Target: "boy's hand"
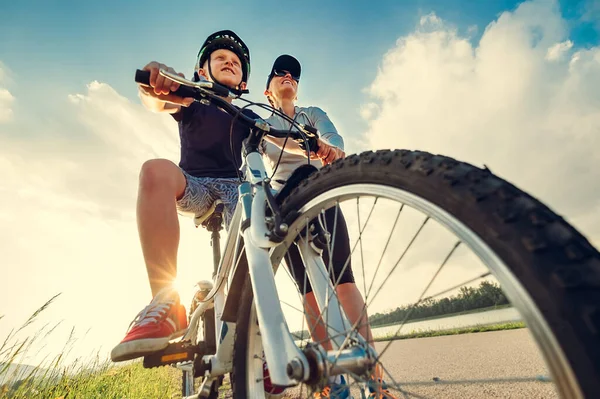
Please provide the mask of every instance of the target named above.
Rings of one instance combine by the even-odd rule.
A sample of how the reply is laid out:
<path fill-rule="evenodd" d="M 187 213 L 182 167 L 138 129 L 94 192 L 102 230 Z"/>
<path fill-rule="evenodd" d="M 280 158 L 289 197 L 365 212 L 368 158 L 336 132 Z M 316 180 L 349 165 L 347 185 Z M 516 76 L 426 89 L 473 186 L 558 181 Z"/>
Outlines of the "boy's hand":
<path fill-rule="evenodd" d="M 318 139 L 319 147 L 316 154 L 319 159 L 321 159 L 322 164 L 326 165 L 331 163 L 338 159 L 344 158 L 346 153 L 342 150 L 323 141 L 324 140 Z"/>
<path fill-rule="evenodd" d="M 139 85 L 139 89 L 145 94 L 162 101 L 181 105 L 188 106 L 194 101 L 193 98 L 184 98 L 170 94 L 179 88 L 180 84 L 159 74 L 159 69 L 163 69 L 167 71 L 185 78 L 185 77 L 182 73 L 178 73 L 172 68 L 154 61 L 146 65 L 143 69 L 150 72 L 150 87 L 141 85 Z"/>

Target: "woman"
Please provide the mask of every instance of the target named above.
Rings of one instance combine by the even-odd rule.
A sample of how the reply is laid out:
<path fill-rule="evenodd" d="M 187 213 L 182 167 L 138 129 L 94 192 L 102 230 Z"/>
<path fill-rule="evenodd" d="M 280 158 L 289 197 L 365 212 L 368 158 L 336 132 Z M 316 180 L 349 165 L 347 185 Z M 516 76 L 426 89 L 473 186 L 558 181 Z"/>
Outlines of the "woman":
<path fill-rule="evenodd" d="M 267 80 L 265 94 L 272 106 L 297 122 L 310 125 L 318 129 L 320 134 L 317 153 L 312 155 L 311 164 L 318 168 L 344 157 L 344 142 L 326 113 L 318 107 L 296 107 L 297 94 L 301 71 L 300 63 L 291 55 L 281 55 L 275 61 Z M 353 325 L 359 321 L 359 333 L 371 343 L 372 339 L 365 310 L 365 303 L 355 283 L 350 263 L 346 265 L 351 253 L 347 227 L 340 209 L 331 208 L 324 213 L 327 230 L 336 234 L 332 257 L 332 271 L 331 280 L 338 284 L 336 290 L 338 298 L 349 320 Z M 278 190 L 297 168 L 307 164 L 306 154 L 295 141 L 289 140 L 285 143 L 285 150 L 282 155 L 281 148 L 285 139 L 268 138 L 272 143 L 265 143 L 264 152 L 275 172 L 272 180 L 274 188 Z M 308 322 L 310 327 L 315 327 L 312 339 L 323 344 L 326 350 L 332 350 L 331 345 L 326 339 L 327 335 L 324 327 L 315 316 L 320 314 L 318 305 L 309 283 L 305 286 L 304 267 L 296 246 L 291 246 L 288 252 L 287 262 L 299 288 L 305 297 L 305 314 L 310 315 Z M 320 396 L 334 398 L 349 398 L 350 392 L 343 375 L 330 379 L 330 384 Z M 282 117 L 274 113 L 266 121 L 276 129 L 290 129 L 290 123 Z M 328 267 L 330 256 L 324 250 L 323 259 Z M 385 397 L 394 398 L 388 392 L 378 392 Z"/>

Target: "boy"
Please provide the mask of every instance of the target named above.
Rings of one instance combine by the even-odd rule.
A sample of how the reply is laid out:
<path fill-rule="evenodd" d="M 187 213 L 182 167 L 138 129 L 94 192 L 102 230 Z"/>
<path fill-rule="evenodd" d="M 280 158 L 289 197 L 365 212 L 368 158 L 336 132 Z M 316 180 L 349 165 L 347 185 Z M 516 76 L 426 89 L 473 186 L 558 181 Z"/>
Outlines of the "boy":
<path fill-rule="evenodd" d="M 176 261 L 179 238 L 179 226 L 177 212 L 205 213 L 218 197 L 225 205 L 224 217 L 226 226 L 230 221 L 237 201 L 238 171 L 241 165 L 240 157 L 242 141 L 249 133 L 249 129 L 237 121 L 234 125 L 231 140 L 233 144 L 233 152 L 230 145 L 230 130 L 232 117 L 212 104 L 208 106 L 169 94 L 178 88 L 179 84 L 158 74 L 160 68 L 176 73 L 173 69 L 156 62 L 151 62 L 143 68 L 150 72 L 150 87 L 139 86 L 142 103 L 153 112 L 169 112 L 178 123 L 181 142 L 181 157 L 179 165 L 163 159 L 156 159 L 145 162 L 141 169 L 137 205 L 137 219 L 139 234 L 153 297 L 152 301 L 137 315 L 125 337 L 111 352 L 111 359 L 116 362 L 141 357 L 165 348 L 170 340 L 183 334 L 187 326 L 185 308 L 180 304 L 178 292 L 171 287 L 177 271 Z M 209 36 L 200 49 L 195 67 L 194 80 L 204 79 L 216 82 L 238 92 L 245 90 L 250 70 L 250 57 L 248 48 L 233 31 L 219 31 Z M 245 109 L 243 113 L 252 118 L 260 117 L 251 111 Z"/>

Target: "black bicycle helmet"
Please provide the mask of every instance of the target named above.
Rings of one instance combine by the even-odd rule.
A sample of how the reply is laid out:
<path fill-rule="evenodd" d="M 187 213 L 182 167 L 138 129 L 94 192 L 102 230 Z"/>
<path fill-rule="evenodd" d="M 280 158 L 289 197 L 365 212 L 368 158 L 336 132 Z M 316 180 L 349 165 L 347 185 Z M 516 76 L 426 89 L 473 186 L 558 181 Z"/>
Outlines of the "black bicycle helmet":
<path fill-rule="evenodd" d="M 229 30 L 224 30 L 213 33 L 209 36 L 199 50 L 195 67 L 195 80 L 198 80 L 197 72 L 207 60 L 212 52 L 219 49 L 226 49 L 235 53 L 239 58 L 242 65 L 242 81 L 247 83 L 250 73 L 250 53 L 248 48 L 242 40 L 233 32 Z M 208 72 L 212 79 L 216 81 L 210 70 L 210 64 L 209 62 Z"/>

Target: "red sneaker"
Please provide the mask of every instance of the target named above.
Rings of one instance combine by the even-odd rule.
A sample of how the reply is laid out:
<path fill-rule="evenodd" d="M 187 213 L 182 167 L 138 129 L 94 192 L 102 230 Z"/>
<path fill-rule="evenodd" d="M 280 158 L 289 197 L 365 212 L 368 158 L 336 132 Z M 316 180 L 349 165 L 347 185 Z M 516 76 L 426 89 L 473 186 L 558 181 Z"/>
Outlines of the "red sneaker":
<path fill-rule="evenodd" d="M 166 348 L 171 340 L 184 334 L 187 327 L 186 309 L 180 303 L 178 294 L 174 289 L 167 288 L 160 291 L 153 299 L 136 317 L 131 324 L 130 328 L 125 337 L 111 352 L 111 358 L 114 362 L 118 362 L 144 356 Z"/>

